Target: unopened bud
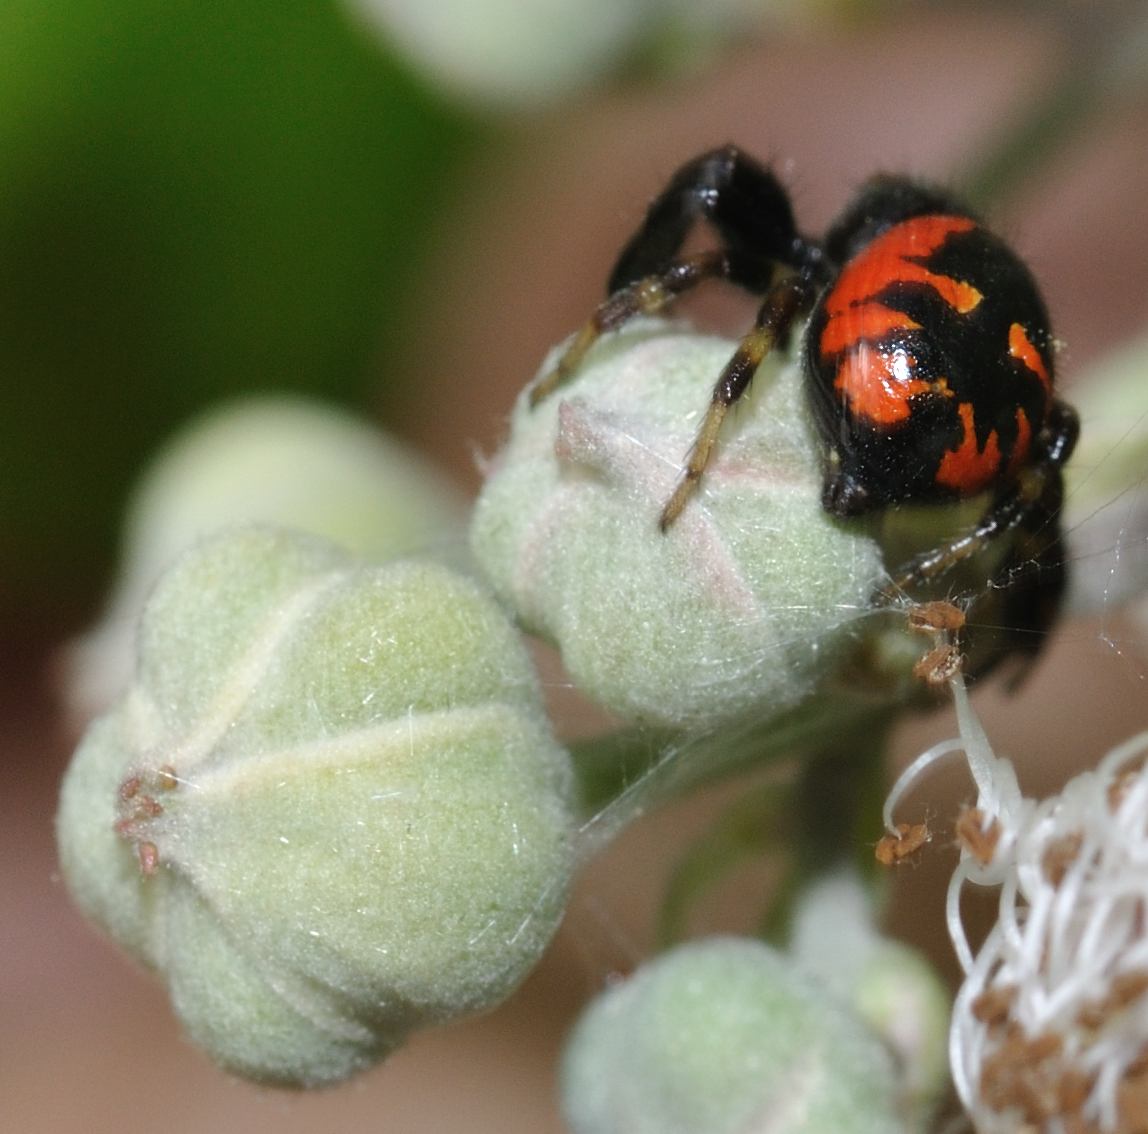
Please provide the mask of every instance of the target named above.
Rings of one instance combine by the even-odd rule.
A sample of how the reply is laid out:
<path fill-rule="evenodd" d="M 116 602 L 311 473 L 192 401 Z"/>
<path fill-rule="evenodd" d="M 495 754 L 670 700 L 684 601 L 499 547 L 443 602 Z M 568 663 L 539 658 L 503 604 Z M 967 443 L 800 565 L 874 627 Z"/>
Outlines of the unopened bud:
<path fill-rule="evenodd" d="M 719 937 L 682 946 L 649 963 L 596 999 L 580 1020 L 568 1046 L 564 1064 L 563 1097 L 565 1116 L 575 1134 L 743 1134 L 763 1130 L 775 1134 L 894 1134 L 905 1130 L 896 1110 L 896 1082 L 890 1053 L 873 1033 L 782 954 L 756 941 Z"/>
<path fill-rule="evenodd" d="M 626 719 L 678 727 L 711 725 L 749 710 L 780 711 L 801 701 L 825 674 L 882 575 L 881 551 L 860 525 L 840 524 L 821 507 L 822 449 L 806 405 L 799 364 L 779 354 L 768 358 L 729 421 L 697 492 L 666 533 L 659 529 L 659 515 L 671 495 L 716 379 L 736 346 L 724 339 L 679 331 L 649 320 L 636 322 L 598 346 L 573 380 L 533 409 L 521 397 L 512 416 L 510 440 L 495 460 L 475 510 L 471 547 L 498 591 L 528 627 L 555 642 L 573 679 L 586 693 Z"/>
<path fill-rule="evenodd" d="M 445 478 L 408 448 L 366 422 L 332 406 L 298 397 L 260 396 L 225 404 L 191 423 L 168 442 L 138 480 L 126 517 L 121 561 L 114 588 L 100 622 L 72 646 L 66 659 L 65 692 L 74 717 L 82 724 L 110 706 L 127 688 L 133 668 L 136 624 L 145 600 L 161 574 L 191 545 L 225 527 L 246 523 L 275 524 L 321 536 L 378 563 L 403 555 L 430 552 L 451 560 L 464 524 L 464 509 Z"/>
<path fill-rule="evenodd" d="M 505 997 L 533 966 L 559 922 L 572 863 L 569 767 L 543 718 L 536 683 L 519 639 L 495 603 L 469 581 L 429 561 L 362 568 L 326 544 L 290 533 L 250 527 L 218 537 L 186 555 L 158 586 L 142 620 L 138 679 L 117 708 L 90 728 L 65 779 L 58 823 L 61 863 L 71 893 L 87 913 L 164 978 L 188 1034 L 227 1068 L 264 1082 L 308 1086 L 343 1078 L 394 1049 L 413 1028 L 491 1007 Z"/>

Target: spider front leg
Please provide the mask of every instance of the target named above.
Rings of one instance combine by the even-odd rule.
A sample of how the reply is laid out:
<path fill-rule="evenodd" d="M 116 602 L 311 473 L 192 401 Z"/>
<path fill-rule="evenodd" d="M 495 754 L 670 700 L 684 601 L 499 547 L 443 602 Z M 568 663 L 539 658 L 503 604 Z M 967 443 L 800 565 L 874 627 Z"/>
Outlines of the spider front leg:
<path fill-rule="evenodd" d="M 785 343 L 794 320 L 809 309 L 816 294 L 816 285 L 813 272 L 808 270 L 784 278 L 771 287 L 759 309 L 753 328 L 743 338 L 715 384 L 709 405 L 675 490 L 661 512 L 659 526 L 663 533 L 673 524 L 695 492 L 709 462 L 723 422 L 728 411 L 745 393 L 765 356 L 776 347 Z"/>
<path fill-rule="evenodd" d="M 1038 510 L 1020 524 L 1010 555 L 998 571 L 995 582 L 1004 589 L 998 620 L 1008 652 L 1032 659 L 1040 652 L 1045 633 L 1055 622 L 1068 581 L 1065 546 L 1062 538 L 1058 516 Z M 1012 684 L 1017 682 L 1023 674 L 1023 669 Z"/>
<path fill-rule="evenodd" d="M 801 269 L 821 261 L 820 247 L 797 234 L 788 196 L 775 175 L 730 144 L 698 156 L 681 167 L 651 204 L 641 225 L 623 248 L 608 280 L 609 294 L 565 350 L 554 369 L 538 380 L 530 391 L 530 404 L 537 405 L 575 371 L 588 351 L 602 334 L 617 329 L 636 315 L 660 312 L 680 295 L 708 279 L 724 279 L 754 294 L 764 294 L 775 278 L 778 265 Z M 701 222 L 710 224 L 720 239 L 718 250 L 683 256 L 680 252 L 693 229 Z"/>
<path fill-rule="evenodd" d="M 540 378 L 532 387 L 529 394 L 530 405 L 534 407 L 568 379 L 579 367 L 588 351 L 603 334 L 617 329 L 639 314 L 654 314 L 668 306 L 676 297 L 707 279 L 729 279 L 732 275 L 732 255 L 726 251 L 715 250 L 673 260 L 659 273 L 643 277 L 613 292 L 594 312 L 563 352 L 554 368 Z"/>

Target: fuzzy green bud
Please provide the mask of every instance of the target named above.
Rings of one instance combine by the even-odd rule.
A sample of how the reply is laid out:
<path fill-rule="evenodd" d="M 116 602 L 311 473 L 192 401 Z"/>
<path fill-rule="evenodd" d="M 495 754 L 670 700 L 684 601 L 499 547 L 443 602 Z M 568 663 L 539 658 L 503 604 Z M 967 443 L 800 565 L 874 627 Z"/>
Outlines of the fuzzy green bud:
<path fill-rule="evenodd" d="M 702 5 L 679 0 L 484 0 L 342 0 L 352 15 L 376 33 L 390 51 L 397 49 L 428 80 L 471 108 L 517 111 L 546 106 L 594 88 L 619 72 L 632 74 L 637 62 L 644 73 L 665 74 L 713 65 L 730 45 L 773 29 L 802 28 L 842 14 L 855 19 L 858 11 L 879 0 L 770 0 L 770 4 L 743 0 L 710 0 Z"/>
<path fill-rule="evenodd" d="M 526 626 L 557 644 L 570 675 L 585 692 L 626 719 L 674 727 L 710 725 L 751 710 L 780 711 L 801 701 L 821 679 L 882 574 L 881 551 L 859 526 L 841 524 L 823 510 L 821 447 L 805 401 L 799 364 L 780 355 L 768 357 L 726 427 L 697 494 L 666 533 L 659 530 L 659 514 L 672 493 L 715 381 L 736 346 L 729 341 L 640 320 L 599 344 L 573 380 L 532 410 L 524 396 L 514 409 L 509 441 L 494 461 L 472 519 L 472 549 L 494 586 Z"/>
<path fill-rule="evenodd" d="M 128 508 L 119 573 L 104 616 L 70 651 L 67 694 L 75 716 L 83 722 L 109 706 L 128 686 L 134 662 L 135 625 L 146 598 L 159 576 L 193 543 L 229 525 L 254 522 L 286 526 L 319 535 L 375 562 L 421 552 L 456 554 L 465 514 L 459 498 L 441 475 L 400 442 L 339 409 L 299 397 L 261 396 L 225 404 L 191 423 L 165 445 L 139 479 Z"/>
<path fill-rule="evenodd" d="M 518 0 L 437 0 L 432 5 L 413 0 L 343 0 L 348 8 L 368 27 L 378 32 L 390 49 L 397 48 L 429 80 L 469 106 L 506 109 L 539 106 L 567 98 L 599 81 L 635 48 L 635 42 L 658 14 L 659 4 L 643 0 L 532 0 L 524 5 Z"/>
<path fill-rule="evenodd" d="M 896 1080 L 890 1056 L 876 1036 L 779 952 L 757 941 L 719 937 L 682 946 L 639 969 L 633 976 L 598 997 L 579 1021 L 565 1055 L 562 1087 L 564 1111 L 574 1134 L 740 1134 L 768 1130 L 772 1134 L 894 1134 L 905 1129 L 896 1112 Z"/>
<path fill-rule="evenodd" d="M 263 1082 L 309 1086 L 339 1080 L 390 1052 L 414 1028 L 494 1006 L 511 991 L 535 963 L 560 919 L 573 856 L 569 768 L 542 715 L 537 685 L 521 643 L 496 604 L 469 581 L 432 562 L 403 561 L 383 567 L 360 567 L 328 544 L 273 529 L 246 528 L 220 536 L 187 553 L 158 586 L 142 618 L 138 678 L 119 706 L 89 729 L 65 778 L 57 825 L 63 877 L 81 908 L 167 981 L 175 1008 L 191 1037 L 227 1068 Z"/>
<path fill-rule="evenodd" d="M 801 895 L 793 915 L 790 953 L 801 966 L 852 1009 L 895 1054 L 900 1094 L 906 1112 L 927 1119 L 934 1111 L 948 1082 L 948 1032 L 951 998 L 943 982 L 920 952 L 880 933 L 875 923 L 872 891 L 852 871 L 843 871 L 822 877 Z"/>

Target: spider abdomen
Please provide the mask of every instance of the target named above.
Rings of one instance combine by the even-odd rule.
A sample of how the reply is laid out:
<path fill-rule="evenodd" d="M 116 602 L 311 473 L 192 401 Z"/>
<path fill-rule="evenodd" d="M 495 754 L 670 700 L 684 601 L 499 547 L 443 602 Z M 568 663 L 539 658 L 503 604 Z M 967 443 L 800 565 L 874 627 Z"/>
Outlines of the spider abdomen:
<path fill-rule="evenodd" d="M 1032 459 L 1052 403 L 1051 339 L 1045 308 L 1029 272 L 1007 245 L 969 216 L 957 213 L 927 213 L 891 223 L 855 249 L 817 300 L 807 332 L 806 357 L 812 402 L 831 456 L 825 494 L 826 507 L 839 515 L 855 514 L 901 501 L 927 502 L 972 496 L 1007 482 Z"/>

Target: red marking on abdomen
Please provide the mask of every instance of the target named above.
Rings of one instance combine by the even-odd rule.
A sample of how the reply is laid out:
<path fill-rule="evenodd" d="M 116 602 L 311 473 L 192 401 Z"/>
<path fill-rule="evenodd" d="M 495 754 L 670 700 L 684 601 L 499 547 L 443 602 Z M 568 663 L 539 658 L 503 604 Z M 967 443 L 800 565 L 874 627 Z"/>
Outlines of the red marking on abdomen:
<path fill-rule="evenodd" d="M 867 339 L 877 339 L 889 331 L 919 329 L 919 325 L 907 316 L 888 307 L 875 298 L 893 284 L 918 283 L 931 287 L 942 300 L 961 314 L 966 314 L 982 302 L 982 293 L 970 284 L 931 271 L 918 261 L 930 258 L 951 235 L 975 229 L 977 223 L 969 218 L 941 215 L 927 215 L 910 219 L 894 226 L 874 240 L 845 265 L 824 302 L 827 319 L 820 338 L 819 350 L 822 357 L 842 352 Z"/>
<path fill-rule="evenodd" d="M 993 482 L 1001 466 L 1001 455 L 996 430 L 990 431 L 983 450 L 978 450 L 974 422 L 974 411 L 971 403 L 965 402 L 958 407 L 964 430 L 963 439 L 956 448 L 946 452 L 942 458 L 936 473 L 936 483 L 953 490 L 962 496 L 971 496 L 983 490 Z"/>
<path fill-rule="evenodd" d="M 1027 414 L 1022 408 L 1018 407 L 1015 413 L 1015 419 L 1017 427 L 1017 435 L 1009 459 L 1006 471 L 1010 477 L 1028 461 L 1032 442 L 1032 429 Z"/>
<path fill-rule="evenodd" d="M 921 326 L 905 313 L 893 310 L 874 300 L 830 315 L 821 335 L 820 348 L 822 355 L 834 354 L 850 349 L 863 340 L 879 340 L 893 331 L 919 330 Z"/>
<path fill-rule="evenodd" d="M 1019 360 L 1038 377 L 1047 390 L 1051 392 L 1051 377 L 1040 354 L 1029 338 L 1025 329 L 1021 324 L 1013 322 L 1009 329 L 1009 352 L 1012 357 Z"/>
<path fill-rule="evenodd" d="M 915 358 L 903 349 L 882 350 L 863 340 L 842 359 L 837 369 L 834 386 L 847 402 L 850 414 L 876 425 L 889 426 L 907 420 L 913 411 L 907 399 L 916 394 L 926 393 L 933 389 L 933 383 L 913 377 L 917 364 Z"/>

